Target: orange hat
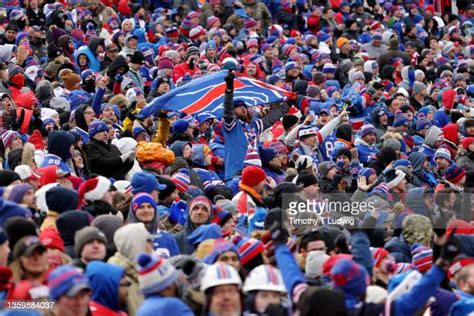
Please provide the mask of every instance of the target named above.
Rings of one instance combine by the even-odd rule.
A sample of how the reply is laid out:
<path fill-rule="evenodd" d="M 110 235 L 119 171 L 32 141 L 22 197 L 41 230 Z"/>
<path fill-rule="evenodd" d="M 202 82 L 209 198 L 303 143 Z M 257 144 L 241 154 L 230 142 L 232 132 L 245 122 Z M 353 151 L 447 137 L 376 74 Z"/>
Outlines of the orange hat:
<path fill-rule="evenodd" d="M 340 37 L 336 42 L 337 49 L 338 47 L 339 49 L 346 44 L 349 43 L 349 39 L 348 39 L 344 37 Z"/>

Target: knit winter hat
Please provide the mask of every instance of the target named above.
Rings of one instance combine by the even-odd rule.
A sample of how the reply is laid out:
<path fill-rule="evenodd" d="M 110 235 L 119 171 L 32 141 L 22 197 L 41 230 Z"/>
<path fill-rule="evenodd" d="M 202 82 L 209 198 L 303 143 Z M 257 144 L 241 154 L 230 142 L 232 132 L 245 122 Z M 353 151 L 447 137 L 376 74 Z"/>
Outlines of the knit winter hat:
<path fill-rule="evenodd" d="M 244 167 L 251 166 L 263 167 L 262 166 L 262 162 L 258 153 L 254 150 L 252 150 L 247 153 L 244 160 Z"/>
<path fill-rule="evenodd" d="M 330 257 L 323 251 L 313 251 L 309 252 L 306 258 L 305 267 L 305 274 L 307 277 L 315 279 L 316 278 L 322 276 L 323 270 L 323 266 L 326 261 Z"/>
<path fill-rule="evenodd" d="M 360 133 L 361 138 L 362 138 L 372 133 L 376 133 L 376 131 L 375 127 L 371 124 L 364 124 L 361 128 L 359 133 Z"/>
<path fill-rule="evenodd" d="M 221 227 L 227 223 L 232 217 L 232 214 L 229 212 L 228 211 L 217 208 L 211 221 L 213 223 L 220 225 Z"/>
<path fill-rule="evenodd" d="M 257 186 L 261 182 L 265 181 L 266 177 L 265 171 L 261 168 L 256 166 L 248 166 L 243 169 L 242 173 L 241 184 L 249 187 L 253 187 Z"/>
<path fill-rule="evenodd" d="M 95 121 L 91 123 L 88 127 L 88 132 L 90 137 L 92 137 L 96 134 L 100 132 L 108 131 L 109 129 L 108 127 L 103 121 L 99 120 L 95 120 Z"/>
<path fill-rule="evenodd" d="M 238 251 L 241 259 L 241 265 L 245 265 L 259 254 L 263 253 L 264 249 L 265 249 L 264 244 L 260 241 L 254 238 L 250 238 L 246 240 L 241 242 L 238 247 Z"/>
<path fill-rule="evenodd" d="M 59 232 L 55 229 L 53 227 L 49 227 L 43 230 L 42 230 L 39 236 L 39 238 L 43 245 L 48 249 L 56 249 L 62 251 L 60 252 L 64 252 L 64 242 L 60 236 Z"/>
<path fill-rule="evenodd" d="M 416 129 L 416 131 L 420 131 L 427 128 L 430 128 L 432 125 L 431 121 L 429 121 L 426 117 L 422 117 L 417 120 Z"/>
<path fill-rule="evenodd" d="M 311 173 L 307 172 L 308 171 L 303 171 L 296 176 L 296 185 L 299 186 L 301 185 L 304 188 L 306 188 L 312 185 L 318 184 L 317 178 Z"/>
<path fill-rule="evenodd" d="M 69 210 L 75 210 L 77 207 L 79 201 L 79 197 L 77 192 L 60 186 L 55 186 L 46 192 L 45 199 L 49 210 L 59 213 L 62 213 Z"/>
<path fill-rule="evenodd" d="M 163 258 L 148 254 L 141 254 L 137 261 L 139 266 L 138 273 L 138 278 L 140 289 L 143 295 L 148 295 L 155 294 L 167 288 L 177 281 L 179 275 L 176 270 L 168 261 Z"/>
<path fill-rule="evenodd" d="M 401 148 L 401 144 L 399 140 L 394 138 L 386 138 L 383 143 L 383 147 L 389 147 L 394 149 L 395 150 L 400 150 Z"/>
<path fill-rule="evenodd" d="M 454 184 L 456 184 L 466 175 L 466 171 L 462 168 L 460 167 L 456 164 L 451 164 L 446 170 L 444 176 L 446 180 Z"/>
<path fill-rule="evenodd" d="M 172 125 L 172 133 L 178 134 L 186 132 L 189 126 L 189 122 L 183 119 L 179 119 L 181 120 L 176 120 Z"/>
<path fill-rule="evenodd" d="M 147 203 L 148 203 L 154 208 L 156 213 L 157 207 L 157 205 L 154 199 L 150 194 L 146 193 L 139 193 L 134 195 L 130 203 L 130 211 L 134 212 L 135 214 L 139 207 L 140 208 L 142 204 Z"/>
<path fill-rule="evenodd" d="M 374 266 L 378 268 L 379 268 L 384 258 L 389 255 L 389 252 L 383 248 L 379 247 L 377 248 L 375 248 L 373 252 L 372 250 L 372 255 L 374 262 Z"/>
<path fill-rule="evenodd" d="M 391 189 L 392 189 L 398 185 L 404 178 L 405 180 L 406 175 L 403 171 L 399 170 L 390 170 L 384 175 L 384 179 L 388 188 Z"/>
<path fill-rule="evenodd" d="M 262 162 L 262 166 L 268 166 L 269 162 L 277 156 L 277 152 L 272 148 L 267 148 L 261 147 L 260 146 L 259 151 L 260 158 Z"/>
<path fill-rule="evenodd" d="M 33 189 L 31 185 L 27 184 L 17 184 L 19 185 L 15 185 L 11 190 L 9 194 L 8 199 L 18 204 L 20 204 L 24 196 L 27 192 L 28 190 Z"/>
<path fill-rule="evenodd" d="M 369 277 L 367 272 L 365 268 L 357 263 L 351 260 L 345 259 L 340 259 L 334 266 L 331 270 L 331 277 L 334 288 L 340 289 L 347 295 L 354 297 L 359 297 L 366 293 L 366 289 L 369 282 Z"/>
<path fill-rule="evenodd" d="M 55 269 L 49 274 L 48 279 L 48 285 L 50 289 L 50 293 L 49 294 L 51 299 L 56 301 L 65 295 L 69 297 L 73 297 L 77 295 L 80 291 L 87 289 L 91 289 L 88 278 L 77 268 L 73 266 L 64 265 L 66 266 L 61 266 Z"/>
<path fill-rule="evenodd" d="M 417 269 L 421 272 L 425 272 L 431 268 L 433 263 L 433 250 L 429 247 L 421 245 L 417 243 L 411 246 L 412 264 Z"/>
<path fill-rule="evenodd" d="M 100 200 L 109 190 L 111 186 L 110 180 L 102 176 L 98 176 L 98 177 L 90 179 L 82 183 L 79 188 L 79 196 L 80 200 L 84 199 L 88 201 L 93 201 Z"/>
<path fill-rule="evenodd" d="M 435 126 L 431 126 L 426 133 L 425 140 L 425 144 L 433 148 L 435 143 L 439 138 L 442 134 L 442 130 L 439 127 Z"/>
<path fill-rule="evenodd" d="M 359 176 L 363 176 L 364 177 L 369 178 L 371 175 L 376 173 L 376 170 L 372 168 L 363 168 L 358 172 Z"/>
<path fill-rule="evenodd" d="M 182 168 L 178 170 L 178 172 L 173 175 L 171 179 L 176 186 L 177 189 L 181 192 L 187 192 L 191 183 L 190 177 L 189 174 L 189 169 L 183 168 Z"/>
<path fill-rule="evenodd" d="M 146 172 L 135 172 L 131 180 L 132 190 L 133 195 L 141 192 L 150 193 L 155 190 L 160 191 L 166 189 L 166 185 L 161 184 L 155 176 L 150 173 Z"/>
<path fill-rule="evenodd" d="M 2 134 L 2 141 L 4 145 L 5 148 L 7 148 L 10 146 L 14 139 L 18 138 L 21 139 L 21 136 L 17 131 L 7 130 Z"/>
<path fill-rule="evenodd" d="M 438 158 L 443 158 L 450 162 L 452 161 L 451 156 L 449 150 L 443 147 L 441 147 L 437 149 L 434 156 L 434 160 L 436 160 Z"/>
<path fill-rule="evenodd" d="M 79 258 L 81 255 L 82 249 L 84 245 L 95 240 L 102 242 L 105 246 L 107 244 L 107 240 L 105 234 L 97 228 L 92 226 L 88 226 L 76 231 L 74 239 L 74 246 L 76 253 L 76 254 Z"/>
<path fill-rule="evenodd" d="M 474 137 L 465 137 L 467 138 L 463 138 L 462 143 L 463 148 L 466 150 L 468 150 L 469 146 L 474 143 Z"/>
<path fill-rule="evenodd" d="M 221 238 L 222 239 L 216 239 L 210 254 L 206 256 L 203 260 L 204 263 L 209 264 L 214 264 L 217 260 L 220 255 L 226 252 L 231 251 L 235 253 L 239 256 L 239 253 L 237 249 L 234 244 L 226 240 Z"/>
<path fill-rule="evenodd" d="M 409 121 L 408 117 L 404 114 L 400 114 L 396 115 L 394 120 L 393 127 L 398 127 L 406 125 L 410 122 Z"/>

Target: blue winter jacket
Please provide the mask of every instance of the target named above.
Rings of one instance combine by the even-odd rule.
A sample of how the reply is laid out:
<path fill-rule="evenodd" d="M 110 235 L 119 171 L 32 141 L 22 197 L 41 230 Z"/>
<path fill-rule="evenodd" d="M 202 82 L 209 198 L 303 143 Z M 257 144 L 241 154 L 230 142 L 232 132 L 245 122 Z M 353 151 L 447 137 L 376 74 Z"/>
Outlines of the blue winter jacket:
<path fill-rule="evenodd" d="M 146 297 L 142 304 L 137 312 L 137 316 L 146 316 L 169 315 L 194 316 L 194 314 L 188 306 L 181 300 L 175 297 L 164 297 L 157 294 L 155 295 L 151 295 Z"/>

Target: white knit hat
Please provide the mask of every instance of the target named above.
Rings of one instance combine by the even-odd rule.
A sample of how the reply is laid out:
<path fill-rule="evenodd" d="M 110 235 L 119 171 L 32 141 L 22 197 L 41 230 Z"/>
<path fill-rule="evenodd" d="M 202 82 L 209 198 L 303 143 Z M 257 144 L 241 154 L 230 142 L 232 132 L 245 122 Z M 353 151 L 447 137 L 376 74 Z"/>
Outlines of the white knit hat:
<path fill-rule="evenodd" d="M 321 251 L 317 250 L 319 251 L 313 251 L 309 252 L 306 258 L 305 269 L 305 275 L 310 278 L 316 278 L 321 276 L 323 271 L 323 266 L 326 261 L 329 257 L 325 252 Z"/>
<path fill-rule="evenodd" d="M 149 295 L 157 293 L 165 289 L 177 281 L 179 275 L 177 271 L 168 261 L 163 258 L 148 254 L 141 254 L 138 258 L 139 272 L 138 277 L 140 289 L 143 295 Z"/>

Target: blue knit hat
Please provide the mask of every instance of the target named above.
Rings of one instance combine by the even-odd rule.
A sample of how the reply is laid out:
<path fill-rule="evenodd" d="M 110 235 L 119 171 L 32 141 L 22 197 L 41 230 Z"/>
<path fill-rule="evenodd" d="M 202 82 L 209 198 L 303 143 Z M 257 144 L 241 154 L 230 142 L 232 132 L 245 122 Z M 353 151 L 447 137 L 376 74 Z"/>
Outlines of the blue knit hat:
<path fill-rule="evenodd" d="M 132 131 L 133 137 L 134 138 L 135 138 L 141 133 L 146 132 L 144 128 L 140 125 L 133 127 Z"/>
<path fill-rule="evenodd" d="M 168 261 L 163 258 L 148 254 L 141 254 L 138 258 L 139 271 L 138 276 L 140 289 L 143 295 L 149 295 L 157 293 L 165 289 L 177 281 L 179 275 L 177 271 Z"/>
<path fill-rule="evenodd" d="M 181 120 L 176 120 L 172 125 L 172 133 L 185 133 L 189 126 L 189 122 L 183 119 L 179 119 Z"/>
<path fill-rule="evenodd" d="M 362 176 L 367 178 L 371 176 L 371 175 L 376 173 L 375 169 L 371 168 L 362 168 L 359 172 L 359 176 Z"/>
<path fill-rule="evenodd" d="M 320 42 L 324 42 L 330 39 L 332 37 L 328 34 L 323 32 L 319 32 L 317 36 L 318 36 L 319 43 Z"/>
<path fill-rule="evenodd" d="M 361 138 L 362 138 L 366 136 L 371 133 L 376 133 L 376 131 L 375 127 L 371 124 L 365 124 L 361 127 L 360 132 L 360 134 Z"/>
<path fill-rule="evenodd" d="M 188 243 L 194 246 L 198 246 L 197 245 L 205 240 L 209 239 L 213 239 L 222 238 L 222 232 L 220 226 L 216 224 L 206 224 L 200 226 L 189 235 L 188 234 L 187 241 Z"/>
<path fill-rule="evenodd" d="M 410 161 L 407 159 L 399 159 L 395 161 L 393 165 L 393 168 L 396 168 L 400 166 L 407 167 L 411 166 L 412 165 Z"/>
<path fill-rule="evenodd" d="M 144 172 L 135 172 L 131 180 L 132 189 L 132 193 L 135 194 L 144 192 L 145 193 L 150 193 L 155 190 L 160 191 L 166 189 L 166 185 L 160 184 L 156 177 L 150 173 Z"/>
<path fill-rule="evenodd" d="M 417 120 L 416 129 L 416 131 L 420 131 L 424 129 L 429 128 L 433 125 L 432 124 L 426 117 L 422 117 Z"/>
<path fill-rule="evenodd" d="M 443 158 L 450 162 L 452 161 L 451 155 L 448 149 L 443 147 L 441 147 L 437 149 L 434 156 L 434 160 L 436 160 L 438 158 Z"/>
<path fill-rule="evenodd" d="M 234 244 L 224 239 L 216 239 L 212 250 L 210 254 L 206 256 L 203 260 L 204 263 L 209 264 L 214 264 L 217 260 L 220 255 L 226 252 L 232 251 L 232 252 L 236 253 L 239 258 L 240 258 L 239 252 L 238 251 Z"/>
<path fill-rule="evenodd" d="M 407 116 L 403 114 L 399 114 L 397 115 L 396 115 L 394 120 L 393 127 L 397 127 L 409 124 L 409 120 Z"/>
<path fill-rule="evenodd" d="M 333 64 L 329 63 L 325 63 L 322 69 L 323 74 L 324 73 L 334 73 L 336 72 L 336 68 Z"/>
<path fill-rule="evenodd" d="M 52 300 L 57 300 L 65 295 L 69 297 L 73 297 L 83 290 L 87 289 L 91 289 L 88 278 L 81 271 L 75 267 L 66 265 L 67 266 L 61 266 L 57 268 L 51 272 L 48 278 L 48 285 L 50 289 L 50 293 L 49 294 Z"/>
<path fill-rule="evenodd" d="M 43 122 L 42 126 L 44 127 L 49 124 L 52 123 L 54 124 L 55 123 L 54 119 L 50 118 L 45 118 L 43 121 Z"/>
<path fill-rule="evenodd" d="M 28 190 L 33 189 L 31 185 L 27 184 L 17 184 L 19 185 L 15 185 L 11 190 L 8 199 L 16 203 L 20 204 L 24 196 Z"/>
<path fill-rule="evenodd" d="M 262 162 L 262 166 L 267 166 L 269 162 L 277 156 L 277 152 L 272 148 L 268 148 L 260 147 L 259 150 L 259 155 Z"/>
<path fill-rule="evenodd" d="M 366 289 L 368 284 L 369 278 L 368 274 L 365 268 L 357 263 L 349 259 L 340 259 L 334 266 L 331 270 L 331 276 L 333 285 L 335 289 L 340 289 L 347 295 L 354 297 L 359 297 L 366 293 Z"/>
<path fill-rule="evenodd" d="M 155 201 L 151 195 L 147 193 L 139 193 L 135 195 L 134 196 L 130 204 L 130 210 L 135 213 L 141 206 L 141 205 L 145 203 L 149 203 L 155 210 L 156 212 L 157 206 L 157 205 Z"/>
<path fill-rule="evenodd" d="M 90 124 L 88 128 L 90 138 L 91 137 L 100 132 L 108 131 L 109 130 L 106 124 L 100 120 L 96 120 Z"/>

